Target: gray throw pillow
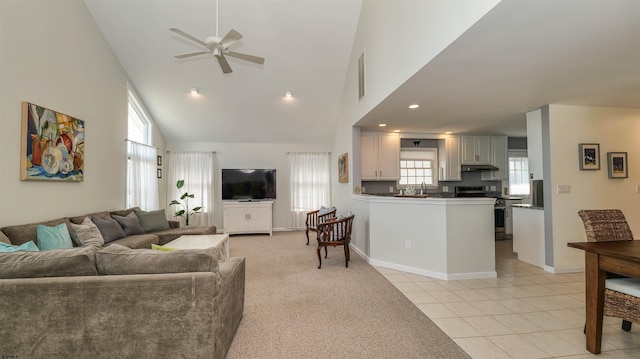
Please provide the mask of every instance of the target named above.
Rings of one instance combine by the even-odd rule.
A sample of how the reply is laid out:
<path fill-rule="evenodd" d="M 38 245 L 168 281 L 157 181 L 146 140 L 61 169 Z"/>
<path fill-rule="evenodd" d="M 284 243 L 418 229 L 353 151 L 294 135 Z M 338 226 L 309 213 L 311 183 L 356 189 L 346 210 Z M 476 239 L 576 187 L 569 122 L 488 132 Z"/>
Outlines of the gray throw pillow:
<path fill-rule="evenodd" d="M 91 245 L 101 247 L 104 245 L 105 241 L 99 229 L 89 217 L 85 217 L 81 224 L 76 224 L 72 222 L 71 225 L 72 229 L 71 233 L 71 237 L 78 246 L 87 246 Z"/>
<path fill-rule="evenodd" d="M 134 213 L 138 218 L 142 227 L 145 232 L 149 232 L 167 229 L 171 228 L 166 218 L 164 209 L 160 210 L 152 211 L 149 212 L 140 210 L 135 210 Z"/>
<path fill-rule="evenodd" d="M 111 217 L 116 220 L 123 229 L 126 235 L 144 234 L 145 232 L 141 225 L 140 221 L 134 212 L 132 212 L 125 216 L 113 215 L 112 213 Z"/>
<path fill-rule="evenodd" d="M 176 250 L 167 252 L 150 249 L 133 249 L 117 244 L 113 244 L 99 250 L 96 254 L 96 264 L 98 271 L 101 275 L 155 274 L 166 273 L 199 272 L 218 272 L 218 262 L 213 248 L 204 249 Z"/>
<path fill-rule="evenodd" d="M 21 278 L 54 277 L 71 276 L 93 276 L 97 275 L 97 271 L 95 263 L 95 254 L 98 248 L 93 246 L 86 247 L 78 247 L 70 249 L 61 249 L 37 252 L 25 251 L 6 253 L 0 253 L 0 279 Z"/>
<path fill-rule="evenodd" d="M 125 232 L 115 220 L 111 218 L 93 216 L 92 220 L 98 228 L 104 239 L 104 243 L 108 243 L 126 236 Z"/>

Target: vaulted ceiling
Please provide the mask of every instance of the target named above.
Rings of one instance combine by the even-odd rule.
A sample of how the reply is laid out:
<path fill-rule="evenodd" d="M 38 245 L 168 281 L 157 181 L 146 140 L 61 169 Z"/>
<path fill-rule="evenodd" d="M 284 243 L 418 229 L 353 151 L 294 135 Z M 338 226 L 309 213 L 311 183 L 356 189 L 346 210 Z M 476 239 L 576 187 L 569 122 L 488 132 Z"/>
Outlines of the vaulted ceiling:
<path fill-rule="evenodd" d="M 224 75 L 214 57 L 208 55 L 179 60 L 173 55 L 202 50 L 199 46 L 168 30 L 175 26 L 203 40 L 216 34 L 216 6 L 214 0 L 191 0 L 169 1 L 145 0 L 128 1 L 84 0 L 88 8 L 168 142 L 242 142 L 327 143 L 331 141 L 340 103 L 351 50 L 360 14 L 361 0 L 219 0 L 218 29 L 220 38 L 233 28 L 245 36 L 231 50 L 266 58 L 262 66 L 227 56 L 234 73 Z M 594 1 L 546 1 L 504 0 L 357 123 L 365 128 L 375 128 L 379 122 L 386 122 L 390 128 L 411 132 L 501 133 L 511 135 L 525 135 L 524 112 L 549 103 L 595 106 L 640 108 L 640 20 L 640 0 Z M 421 104 L 416 112 L 406 109 L 409 103 Z M 188 92 L 193 86 L 201 91 L 197 97 Z M 292 91 L 293 99 L 284 98 L 285 91 Z M 401 57 L 403 49 L 393 49 Z"/>

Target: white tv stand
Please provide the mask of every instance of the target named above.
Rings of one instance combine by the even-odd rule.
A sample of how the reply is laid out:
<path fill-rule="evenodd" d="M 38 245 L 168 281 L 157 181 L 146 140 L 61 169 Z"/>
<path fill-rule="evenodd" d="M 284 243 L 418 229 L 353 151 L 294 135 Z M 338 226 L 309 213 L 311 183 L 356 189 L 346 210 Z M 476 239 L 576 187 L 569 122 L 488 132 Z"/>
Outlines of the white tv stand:
<path fill-rule="evenodd" d="M 272 209 L 273 201 L 224 201 L 223 206 L 224 211 L 223 218 L 223 230 L 225 234 L 254 233 L 268 233 L 271 237 L 272 233 Z"/>

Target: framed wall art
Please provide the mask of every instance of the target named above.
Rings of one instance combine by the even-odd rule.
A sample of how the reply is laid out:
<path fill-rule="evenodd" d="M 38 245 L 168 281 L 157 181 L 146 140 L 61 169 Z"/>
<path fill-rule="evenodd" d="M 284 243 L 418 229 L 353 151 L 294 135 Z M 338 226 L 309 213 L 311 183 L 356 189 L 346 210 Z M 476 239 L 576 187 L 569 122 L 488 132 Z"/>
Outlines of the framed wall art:
<path fill-rule="evenodd" d="M 27 102 L 22 102 L 22 113 L 20 175 L 21 180 L 74 181 L 83 181 L 84 173 L 85 121 Z"/>
<path fill-rule="evenodd" d="M 607 157 L 608 177 L 613 179 L 614 178 L 628 178 L 628 169 L 627 152 L 608 152 Z"/>
<path fill-rule="evenodd" d="M 600 153 L 599 144 L 587 143 L 580 143 L 579 146 L 579 154 L 580 162 L 579 166 L 580 170 L 600 170 Z"/>
<path fill-rule="evenodd" d="M 345 154 L 340 155 L 338 159 L 338 177 L 339 183 L 348 183 L 348 153 L 343 153 Z"/>

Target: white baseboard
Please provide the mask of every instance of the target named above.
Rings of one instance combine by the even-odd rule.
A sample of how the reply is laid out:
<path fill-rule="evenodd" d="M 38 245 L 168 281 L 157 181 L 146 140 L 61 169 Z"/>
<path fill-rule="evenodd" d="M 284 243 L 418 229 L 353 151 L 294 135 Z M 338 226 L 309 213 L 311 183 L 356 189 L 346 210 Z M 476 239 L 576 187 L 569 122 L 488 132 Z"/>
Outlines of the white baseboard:
<path fill-rule="evenodd" d="M 584 272 L 585 268 L 581 266 L 579 267 L 562 267 L 558 268 L 550 266 L 545 265 L 544 268 L 545 271 L 551 273 L 558 274 L 575 273 Z"/>
<path fill-rule="evenodd" d="M 375 266 L 397 270 L 410 273 L 443 280 L 458 280 L 475 279 L 496 278 L 498 273 L 494 271 L 490 272 L 480 272 L 458 273 L 450 274 L 432 271 L 424 269 L 392 263 L 370 259 L 369 263 Z"/>

